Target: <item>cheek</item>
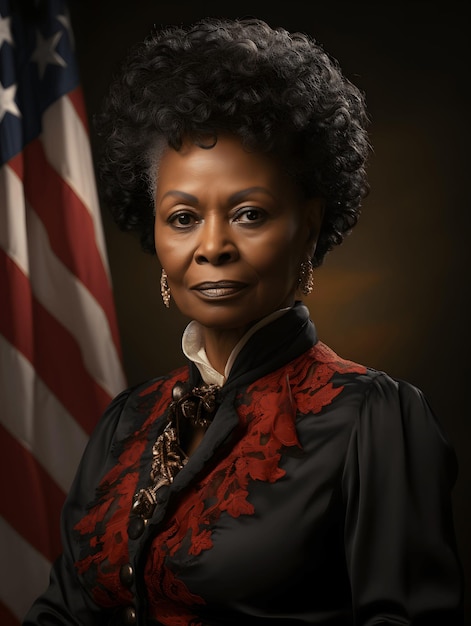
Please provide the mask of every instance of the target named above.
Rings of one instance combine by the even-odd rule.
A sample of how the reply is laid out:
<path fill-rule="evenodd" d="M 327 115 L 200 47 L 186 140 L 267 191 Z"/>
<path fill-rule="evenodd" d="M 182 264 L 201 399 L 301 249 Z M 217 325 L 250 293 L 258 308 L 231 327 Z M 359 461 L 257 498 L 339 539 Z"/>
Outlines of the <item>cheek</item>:
<path fill-rule="evenodd" d="M 178 268 L 184 263 L 184 250 L 183 248 L 170 241 L 165 239 L 161 232 L 160 236 L 156 230 L 155 235 L 155 247 L 157 256 L 162 267 L 166 270 L 168 274 L 178 271 Z"/>
<path fill-rule="evenodd" d="M 300 263 L 302 248 L 299 237 L 289 236 L 284 234 L 265 242 L 260 242 L 247 250 L 247 259 L 249 259 L 253 267 L 257 269 L 260 274 L 265 275 L 273 273 L 286 276 L 294 275 Z"/>

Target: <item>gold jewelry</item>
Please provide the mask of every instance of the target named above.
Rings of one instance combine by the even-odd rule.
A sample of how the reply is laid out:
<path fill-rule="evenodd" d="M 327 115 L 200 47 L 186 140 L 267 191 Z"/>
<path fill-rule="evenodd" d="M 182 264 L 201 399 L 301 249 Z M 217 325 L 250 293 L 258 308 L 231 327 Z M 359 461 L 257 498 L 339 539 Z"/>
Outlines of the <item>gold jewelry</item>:
<path fill-rule="evenodd" d="M 301 263 L 300 269 L 300 273 L 298 281 L 298 285 L 303 295 L 307 296 L 312 292 L 314 283 L 313 278 L 313 266 L 310 258 L 308 256 L 307 259 Z"/>
<path fill-rule="evenodd" d="M 162 268 L 161 276 L 160 280 L 161 294 L 165 307 L 169 309 L 171 296 L 170 288 L 168 284 L 168 279 L 166 271 Z"/>
<path fill-rule="evenodd" d="M 175 385 L 172 391 L 172 402 L 169 407 L 167 424 L 162 434 L 157 437 L 152 450 L 153 455 L 150 475 L 151 483 L 148 487 L 140 489 L 134 496 L 132 514 L 139 517 L 143 520 L 148 520 L 152 515 L 157 503 L 157 492 L 162 486 L 171 484 L 175 476 L 187 463 L 188 457 L 182 449 L 180 442 L 180 432 L 185 419 L 193 426 L 205 428 L 209 426 L 216 412 L 218 404 L 217 394 L 220 387 L 214 384 L 204 385 L 190 389 L 183 383 L 179 381 Z"/>

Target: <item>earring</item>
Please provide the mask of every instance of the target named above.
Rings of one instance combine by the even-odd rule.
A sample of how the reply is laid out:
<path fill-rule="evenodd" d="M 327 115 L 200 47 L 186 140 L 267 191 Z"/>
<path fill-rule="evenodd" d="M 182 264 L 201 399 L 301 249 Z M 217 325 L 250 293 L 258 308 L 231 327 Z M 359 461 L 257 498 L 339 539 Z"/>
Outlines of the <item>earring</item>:
<path fill-rule="evenodd" d="M 313 266 L 310 258 L 308 256 L 307 259 L 301 263 L 298 284 L 301 291 L 305 296 L 309 295 L 313 289 Z"/>
<path fill-rule="evenodd" d="M 168 284 L 168 279 L 166 271 L 162 268 L 161 276 L 160 280 L 161 294 L 165 307 L 169 309 L 171 296 L 170 288 Z"/>

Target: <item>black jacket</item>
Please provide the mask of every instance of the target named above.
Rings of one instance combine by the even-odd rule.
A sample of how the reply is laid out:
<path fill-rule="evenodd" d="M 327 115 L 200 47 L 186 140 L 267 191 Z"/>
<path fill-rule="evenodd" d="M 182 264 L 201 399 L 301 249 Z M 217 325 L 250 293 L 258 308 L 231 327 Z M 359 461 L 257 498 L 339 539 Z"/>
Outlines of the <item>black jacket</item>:
<path fill-rule="evenodd" d="M 450 496 L 457 470 L 455 455 L 421 391 L 376 370 L 342 359 L 317 339 L 307 308 L 299 302 L 292 310 L 257 332 L 239 354 L 219 398 L 220 406 L 203 440 L 171 485 L 160 488 L 155 513 L 146 526 L 130 514 L 133 494 L 149 483 L 152 444 L 163 428 L 173 386 L 179 380 L 202 383 L 193 364 L 124 392 L 112 402 L 91 438 L 63 512 L 63 554 L 53 569 L 50 587 L 31 609 L 23 626 L 62 624 L 75 625 L 133 624 L 282 625 L 363 626 L 376 624 L 461 626 L 463 578 L 455 544 Z"/>

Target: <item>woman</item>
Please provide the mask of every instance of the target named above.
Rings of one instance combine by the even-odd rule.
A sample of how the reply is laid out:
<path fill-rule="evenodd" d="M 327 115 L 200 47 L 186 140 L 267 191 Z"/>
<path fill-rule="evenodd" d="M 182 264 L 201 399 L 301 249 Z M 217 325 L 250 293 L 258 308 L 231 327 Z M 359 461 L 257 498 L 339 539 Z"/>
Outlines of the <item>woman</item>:
<path fill-rule="evenodd" d="M 121 228 L 139 233 L 144 250 L 156 252 L 162 267 L 161 290 L 166 307 L 175 305 L 190 320 L 181 343 L 189 364 L 171 373 L 126 390 L 112 402 L 90 440 L 63 512 L 63 554 L 53 567 L 50 586 L 29 611 L 23 626 L 54 624 L 282 624 L 351 625 L 462 624 L 462 574 L 455 543 L 450 495 L 457 472 L 455 455 L 421 391 L 411 385 L 337 355 L 319 340 L 301 295 L 311 292 L 313 270 L 355 225 L 367 190 L 368 122 L 363 96 L 315 41 L 253 19 L 236 21 L 207 19 L 187 28 L 173 26 L 156 32 L 131 52 L 112 88 L 99 124 L 105 147 L 101 170 L 104 198 Z"/>

